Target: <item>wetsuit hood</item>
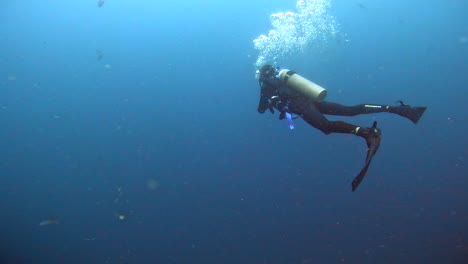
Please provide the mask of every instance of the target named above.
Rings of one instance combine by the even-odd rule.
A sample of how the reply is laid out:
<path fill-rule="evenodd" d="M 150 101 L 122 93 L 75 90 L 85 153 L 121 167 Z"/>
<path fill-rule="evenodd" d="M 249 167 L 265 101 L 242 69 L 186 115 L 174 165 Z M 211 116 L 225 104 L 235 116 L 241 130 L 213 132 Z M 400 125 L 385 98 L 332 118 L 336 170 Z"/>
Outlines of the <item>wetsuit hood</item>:
<path fill-rule="evenodd" d="M 271 65 L 267 65 L 269 64 L 262 66 L 262 67 L 259 71 L 259 79 L 262 80 L 268 79 L 275 76 L 277 73 L 277 69 Z"/>

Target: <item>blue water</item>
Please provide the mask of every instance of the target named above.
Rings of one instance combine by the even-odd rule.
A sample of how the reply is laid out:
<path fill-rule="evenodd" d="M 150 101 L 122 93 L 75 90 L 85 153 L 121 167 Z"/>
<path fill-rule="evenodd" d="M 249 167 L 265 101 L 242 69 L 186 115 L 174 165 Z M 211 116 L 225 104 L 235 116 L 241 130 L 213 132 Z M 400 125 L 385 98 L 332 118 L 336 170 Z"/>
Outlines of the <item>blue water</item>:
<path fill-rule="evenodd" d="M 369 1 L 333 1 L 331 12 L 340 26 L 340 34 L 320 46 L 283 62 L 291 68 L 328 89 L 328 100 L 349 105 L 367 103 L 393 104 L 397 100 L 428 108 L 418 126 L 398 116 L 387 114 L 329 118 L 366 126 L 377 120 L 383 131 L 382 144 L 363 183 L 355 193 L 351 192 L 350 182 L 362 167 L 366 150 L 364 141 L 356 136 L 335 134 L 326 136 L 297 119 L 294 132 L 288 129 L 287 123 L 268 113 L 261 115 L 256 112 L 259 94 L 254 64 L 258 54 L 251 41 L 270 29 L 269 15 L 276 12 L 294 10 L 295 0 L 227 1 L 129 1 L 107 0 L 102 8 L 97 8 L 97 1 L 18 0 L 1 2 L 0 8 L 0 264 L 47 263 L 144 263 L 304 264 L 341 263 L 468 263 L 468 162 L 468 103 L 468 6 L 465 0 Z M 59 218 L 58 224 L 39 226 L 40 221 Z"/>

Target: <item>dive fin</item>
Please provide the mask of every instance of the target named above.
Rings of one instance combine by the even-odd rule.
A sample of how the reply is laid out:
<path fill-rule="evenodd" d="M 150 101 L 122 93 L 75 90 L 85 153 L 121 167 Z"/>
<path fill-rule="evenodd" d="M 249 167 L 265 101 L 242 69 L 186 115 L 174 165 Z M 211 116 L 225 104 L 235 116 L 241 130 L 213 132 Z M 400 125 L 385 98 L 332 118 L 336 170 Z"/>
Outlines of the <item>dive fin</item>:
<path fill-rule="evenodd" d="M 368 150 L 366 158 L 365 165 L 359 174 L 353 179 L 352 184 L 352 191 L 354 192 L 357 188 L 364 178 L 366 174 L 373 157 L 377 152 L 379 148 L 381 141 L 381 132 L 379 128 L 377 128 L 377 123 L 375 120 L 371 129 L 374 131 L 370 134 L 366 140 L 366 143 L 368 147 Z"/>
<path fill-rule="evenodd" d="M 407 117 L 414 123 L 417 124 L 419 120 L 422 116 L 425 111 L 426 111 L 427 107 L 412 107 L 410 113 L 411 114 Z"/>
<path fill-rule="evenodd" d="M 428 107 L 412 107 L 409 105 L 400 100 L 401 101 L 395 101 L 400 103 L 400 106 L 396 107 L 395 113 L 399 115 L 409 119 L 410 120 L 415 124 L 417 124 L 427 108 Z"/>
<path fill-rule="evenodd" d="M 352 184 L 352 191 L 354 192 L 362 181 L 366 174 L 370 164 L 370 163 L 371 162 L 367 163 L 366 164 L 357 176 L 353 179 Z"/>
<path fill-rule="evenodd" d="M 399 100 L 395 102 L 400 103 L 400 106 L 410 106 L 406 104 L 401 100 Z"/>

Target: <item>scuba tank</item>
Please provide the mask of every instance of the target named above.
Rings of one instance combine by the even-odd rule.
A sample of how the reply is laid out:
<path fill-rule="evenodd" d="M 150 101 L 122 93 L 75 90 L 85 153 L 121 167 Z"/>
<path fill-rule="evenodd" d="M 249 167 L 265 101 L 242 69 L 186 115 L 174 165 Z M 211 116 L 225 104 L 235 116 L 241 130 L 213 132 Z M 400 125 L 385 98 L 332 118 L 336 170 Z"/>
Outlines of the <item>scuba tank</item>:
<path fill-rule="evenodd" d="M 278 78 L 285 82 L 286 86 L 291 89 L 309 98 L 319 102 L 324 100 L 327 94 L 326 90 L 320 86 L 314 83 L 299 75 L 295 72 L 288 69 L 281 69 L 278 74 Z"/>

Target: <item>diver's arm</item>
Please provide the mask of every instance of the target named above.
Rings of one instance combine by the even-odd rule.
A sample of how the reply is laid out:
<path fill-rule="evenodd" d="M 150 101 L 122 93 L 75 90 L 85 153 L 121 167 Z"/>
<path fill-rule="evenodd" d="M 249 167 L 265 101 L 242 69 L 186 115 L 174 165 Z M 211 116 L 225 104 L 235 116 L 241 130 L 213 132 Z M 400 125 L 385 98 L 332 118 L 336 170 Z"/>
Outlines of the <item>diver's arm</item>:
<path fill-rule="evenodd" d="M 268 108 L 272 114 L 274 111 L 271 102 L 271 97 L 272 89 L 270 86 L 266 85 L 264 84 L 265 83 L 261 84 L 260 94 L 260 98 L 259 103 L 257 108 L 258 112 L 263 114 Z"/>
<path fill-rule="evenodd" d="M 270 109 L 271 112 L 271 107 L 269 101 L 268 102 L 268 97 L 264 96 L 263 92 L 261 92 L 260 96 L 260 100 L 257 109 L 258 112 L 263 114 L 269 107 Z"/>
<path fill-rule="evenodd" d="M 267 97 L 261 97 L 258 108 L 257 109 L 259 113 L 264 113 L 266 110 L 267 108 L 273 114 L 274 114 L 274 110 L 273 106 L 276 105 L 277 102 L 281 100 L 280 99 L 278 96 L 273 96 L 269 98 Z"/>
<path fill-rule="evenodd" d="M 272 114 L 273 113 L 274 113 L 273 107 L 280 99 L 277 93 L 277 87 L 281 86 L 281 82 L 279 79 L 273 78 L 269 78 L 271 79 L 262 80 L 260 83 L 261 88 L 260 91 L 260 101 L 257 109 L 259 113 L 264 113 L 268 108 Z"/>

